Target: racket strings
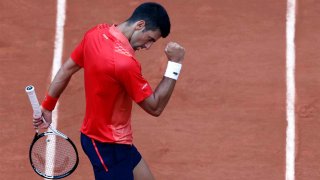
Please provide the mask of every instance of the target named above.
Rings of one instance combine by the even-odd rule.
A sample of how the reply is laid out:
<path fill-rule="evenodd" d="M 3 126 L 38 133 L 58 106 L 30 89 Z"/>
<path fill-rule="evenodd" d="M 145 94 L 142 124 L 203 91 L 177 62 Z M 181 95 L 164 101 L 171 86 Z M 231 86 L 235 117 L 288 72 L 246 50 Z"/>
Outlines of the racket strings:
<path fill-rule="evenodd" d="M 64 174 L 68 173 L 76 166 L 77 162 L 77 154 L 74 148 L 71 143 L 67 140 L 59 136 L 51 134 L 48 134 L 38 139 L 33 145 L 31 151 L 31 160 L 34 167 L 38 172 L 46 175 L 47 176 L 60 176 Z"/>

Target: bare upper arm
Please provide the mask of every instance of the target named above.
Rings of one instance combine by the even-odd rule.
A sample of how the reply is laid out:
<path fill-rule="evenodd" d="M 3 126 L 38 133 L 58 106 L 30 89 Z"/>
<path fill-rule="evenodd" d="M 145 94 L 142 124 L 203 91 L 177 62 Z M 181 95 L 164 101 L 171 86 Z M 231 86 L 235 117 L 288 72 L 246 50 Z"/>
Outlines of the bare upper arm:
<path fill-rule="evenodd" d="M 55 76 L 53 81 L 51 83 L 48 92 L 49 95 L 53 97 L 59 97 L 63 91 L 66 87 L 73 74 L 78 71 L 81 67 L 82 66 L 77 65 L 70 57 L 61 67 L 58 72 Z"/>
<path fill-rule="evenodd" d="M 161 114 L 161 110 L 159 113 L 159 110 L 157 108 L 157 102 L 153 93 L 152 95 L 142 101 L 137 104 L 148 113 L 154 116 L 158 116 Z"/>
<path fill-rule="evenodd" d="M 71 75 L 78 71 L 80 68 L 81 70 L 81 66 L 80 66 L 74 62 L 71 58 L 67 58 L 69 59 L 63 64 L 62 68 L 65 73 L 69 75 Z"/>

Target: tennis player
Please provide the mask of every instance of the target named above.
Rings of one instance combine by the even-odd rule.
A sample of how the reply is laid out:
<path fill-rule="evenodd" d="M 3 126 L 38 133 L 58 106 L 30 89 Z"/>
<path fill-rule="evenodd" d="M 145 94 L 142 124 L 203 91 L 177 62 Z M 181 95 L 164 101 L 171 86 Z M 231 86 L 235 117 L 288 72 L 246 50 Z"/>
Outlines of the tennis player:
<path fill-rule="evenodd" d="M 166 71 L 163 78 L 154 91 L 152 89 L 141 73 L 141 67 L 139 62 L 135 56 L 135 52 L 142 49 L 149 49 L 159 38 L 168 36 L 170 32 L 170 20 L 166 11 L 160 4 L 154 3 L 143 3 L 135 9 L 132 15 L 125 21 L 117 25 L 102 24 L 98 25 L 86 32 L 80 44 L 75 48 L 70 57 L 62 66 L 55 77 L 50 86 L 42 104 L 42 108 L 43 116 L 48 123 L 46 124 L 39 119 L 34 119 L 33 124 L 36 127 L 47 128 L 51 122 L 52 118 L 52 112 L 60 95 L 66 87 L 73 74 L 83 67 L 84 71 L 85 90 L 86 100 L 86 111 L 81 130 L 81 142 L 83 150 L 89 158 L 92 164 L 96 180 L 107 180 L 154 179 L 149 167 L 133 144 L 133 140 L 131 124 L 131 118 L 132 100 L 141 106 L 140 107 L 153 116 L 159 116 L 164 109 L 169 100 L 174 88 L 180 72 L 185 52 L 184 48 L 178 44 L 173 42 L 168 43 L 165 49 L 165 53 L 168 59 L 168 63 Z"/>

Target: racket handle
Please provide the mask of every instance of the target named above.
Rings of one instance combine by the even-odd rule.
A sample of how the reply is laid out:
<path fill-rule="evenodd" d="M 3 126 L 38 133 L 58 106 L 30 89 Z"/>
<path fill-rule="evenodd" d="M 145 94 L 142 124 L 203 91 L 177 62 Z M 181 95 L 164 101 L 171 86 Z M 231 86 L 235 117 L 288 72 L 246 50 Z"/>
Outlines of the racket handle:
<path fill-rule="evenodd" d="M 26 87 L 25 90 L 29 98 L 33 111 L 33 117 L 37 119 L 41 117 L 42 115 L 42 114 L 39 102 L 36 95 L 34 86 L 30 85 Z"/>

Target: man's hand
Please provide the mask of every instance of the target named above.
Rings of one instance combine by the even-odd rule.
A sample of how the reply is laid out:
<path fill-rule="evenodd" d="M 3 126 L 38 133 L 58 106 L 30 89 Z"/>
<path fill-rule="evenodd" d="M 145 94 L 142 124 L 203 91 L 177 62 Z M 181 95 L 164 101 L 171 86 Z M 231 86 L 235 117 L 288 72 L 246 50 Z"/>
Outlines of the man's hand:
<path fill-rule="evenodd" d="M 49 127 L 52 121 L 52 111 L 49 111 L 41 107 L 42 115 L 42 117 L 38 119 L 34 119 L 33 121 L 33 125 L 35 129 L 36 129 L 40 128 L 45 129 Z M 46 122 L 44 122 L 42 118 L 44 118 Z"/>
<path fill-rule="evenodd" d="M 185 53 L 185 49 L 177 43 L 173 42 L 169 42 L 171 43 L 168 43 L 165 49 L 165 53 L 167 57 L 169 60 L 174 62 L 179 63 L 181 64 L 184 58 Z"/>

